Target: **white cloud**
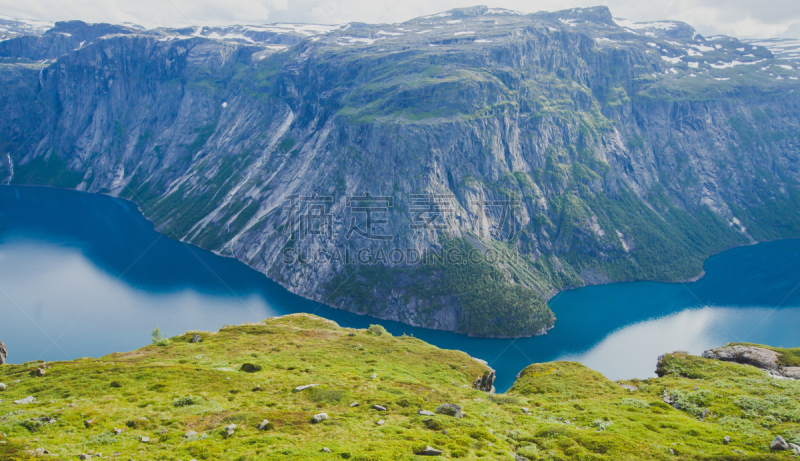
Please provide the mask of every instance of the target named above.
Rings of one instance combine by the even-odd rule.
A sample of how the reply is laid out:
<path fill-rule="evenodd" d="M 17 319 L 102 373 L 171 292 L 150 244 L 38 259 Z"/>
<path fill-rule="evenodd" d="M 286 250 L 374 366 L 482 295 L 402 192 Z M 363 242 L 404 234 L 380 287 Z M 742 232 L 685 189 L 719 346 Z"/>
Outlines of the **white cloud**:
<path fill-rule="evenodd" d="M 648 2 L 609 0 L 573 0 L 568 3 L 558 0 L 337 0 L 167 0 L 144 0 L 136 2 L 117 0 L 29 0 L 23 3 L 16 0 L 0 0 L 0 11 L 4 15 L 30 19 L 57 20 L 79 19 L 89 22 L 130 22 L 147 25 L 147 27 L 201 25 L 258 24 L 273 22 L 297 22 L 334 24 L 357 21 L 371 23 L 401 22 L 416 17 L 433 14 L 453 8 L 471 6 L 479 3 L 528 13 L 545 10 L 552 11 L 574 7 L 605 5 L 610 7 L 615 17 L 622 17 L 635 21 L 677 20 L 689 23 L 704 35 L 723 34 L 756 38 L 800 36 L 800 3 L 795 0 L 764 0 L 757 2 L 746 0 L 659 0 Z"/>

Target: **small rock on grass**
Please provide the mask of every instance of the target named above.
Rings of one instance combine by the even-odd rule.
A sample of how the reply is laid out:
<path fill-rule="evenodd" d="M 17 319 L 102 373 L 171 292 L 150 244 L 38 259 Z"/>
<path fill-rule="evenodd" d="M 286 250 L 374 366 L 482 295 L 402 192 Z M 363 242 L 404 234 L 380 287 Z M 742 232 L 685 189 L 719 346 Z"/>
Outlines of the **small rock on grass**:
<path fill-rule="evenodd" d="M 793 443 L 789 443 L 789 446 L 795 455 L 800 455 L 800 445 L 795 444 Z"/>
<path fill-rule="evenodd" d="M 385 424 L 385 420 L 382 420 L 382 419 L 377 422 L 377 425 L 381 426 Z"/>
<path fill-rule="evenodd" d="M 379 411 L 387 411 L 387 408 L 381 405 L 374 405 L 373 404 L 372 409 Z"/>
<path fill-rule="evenodd" d="M 377 378 L 377 374 L 374 373 L 371 375 L 370 376 L 371 379 L 375 379 Z"/>
<path fill-rule="evenodd" d="M 263 431 L 271 428 L 271 422 L 270 424 L 269 420 L 266 419 L 262 421 L 262 422 L 258 427 L 258 429 Z"/>
<path fill-rule="evenodd" d="M 443 454 L 444 453 L 440 450 L 435 449 L 428 445 L 424 450 L 416 454 L 419 454 L 417 455 L 430 456 L 439 456 Z"/>
<path fill-rule="evenodd" d="M 731 437 L 729 436 L 725 436 L 723 439 L 723 444 L 727 444 L 726 445 L 731 443 Z"/>
<path fill-rule="evenodd" d="M 150 438 L 148 437 L 143 437 L 140 439 L 141 443 L 148 443 L 150 442 Z"/>
<path fill-rule="evenodd" d="M 418 411 L 418 415 L 427 416 L 433 416 L 435 415 L 434 412 L 426 410 L 419 409 Z"/>
<path fill-rule="evenodd" d="M 0 391 L 5 391 L 7 388 L 6 384 L 2 383 L 0 383 Z"/>
<path fill-rule="evenodd" d="M 293 389 L 294 392 L 300 392 L 307 389 L 320 386 L 318 385 L 320 384 L 308 384 L 310 385 L 299 386 Z"/>
<path fill-rule="evenodd" d="M 787 450 L 789 449 L 789 445 L 785 440 L 784 438 L 780 436 L 776 436 L 775 438 L 770 445 L 770 449 L 774 450 L 783 451 Z"/>
<path fill-rule="evenodd" d="M 324 448 L 323 446 L 322 451 L 326 453 L 331 453 L 331 450 L 329 448 L 325 447 Z"/>
<path fill-rule="evenodd" d="M 454 417 L 459 418 L 464 416 L 461 406 L 454 404 L 449 403 L 441 405 L 437 408 L 436 413 Z"/>
<path fill-rule="evenodd" d="M 18 400 L 14 401 L 15 404 L 29 404 L 34 402 L 35 400 L 36 399 L 32 396 L 28 396 L 28 397 Z"/>
<path fill-rule="evenodd" d="M 198 435 L 199 434 L 195 431 L 188 431 L 183 437 L 187 439 Z"/>
<path fill-rule="evenodd" d="M 319 423 L 329 418 L 327 414 L 325 413 L 319 413 L 321 414 L 314 415 L 312 418 L 311 422 L 315 424 Z"/>
<path fill-rule="evenodd" d="M 236 430 L 237 426 L 238 425 L 232 424 L 230 425 L 225 427 L 223 436 L 226 438 L 233 436 Z"/>
<path fill-rule="evenodd" d="M 198 334 L 194 334 L 190 341 L 190 343 L 198 343 L 202 341 L 202 337 Z"/>
<path fill-rule="evenodd" d="M 353 402 L 348 405 L 351 407 L 358 407 L 359 405 L 359 403 L 357 402 Z"/>

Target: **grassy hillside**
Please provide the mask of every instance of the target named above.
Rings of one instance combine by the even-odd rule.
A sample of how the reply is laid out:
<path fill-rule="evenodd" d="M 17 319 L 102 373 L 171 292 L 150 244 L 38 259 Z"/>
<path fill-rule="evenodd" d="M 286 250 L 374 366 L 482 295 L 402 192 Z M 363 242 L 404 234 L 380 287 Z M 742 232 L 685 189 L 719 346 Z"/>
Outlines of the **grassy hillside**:
<path fill-rule="evenodd" d="M 198 334 L 203 341 L 191 344 L 192 332 L 128 353 L 119 353 L 100 358 L 46 364 L 43 377 L 34 376 L 41 363 L 0 366 L 0 380 L 9 386 L 0 396 L 0 459 L 33 459 L 28 451 L 40 448 L 55 454 L 48 459 L 77 459 L 81 453 L 117 459 L 180 460 L 307 460 L 311 459 L 394 460 L 430 459 L 416 454 L 431 446 L 448 458 L 500 460 L 522 459 L 569 460 L 715 459 L 736 460 L 788 459 L 790 452 L 770 452 L 768 445 L 777 434 L 791 441 L 800 439 L 800 382 L 771 379 L 755 368 L 679 354 L 668 355 L 661 363 L 667 377 L 631 382 L 639 390 L 630 391 L 579 364 L 564 362 L 530 365 L 506 395 L 491 395 L 471 388 L 470 383 L 489 369 L 460 351 L 441 350 L 412 337 L 392 337 L 378 326 L 365 330 L 346 329 L 318 317 L 300 314 Z M 434 411 L 443 403 L 460 404 L 467 416 L 418 416 L 418 409 Z M 680 411 L 662 401 L 665 389 L 672 400 L 680 402 Z M 330 418 L 313 425 L 312 416 L 325 412 Z M 294 387 L 319 383 L 317 387 L 294 393 Z M 13 403 L 30 395 L 36 400 L 28 405 Z M 235 433 L 227 437 L 224 428 L 236 423 Z M 262 431 L 257 427 L 266 419 L 270 422 Z M 383 405 L 387 411 L 374 410 L 372 405 Z M 723 444 L 724 436 L 731 436 L 731 444 Z"/>

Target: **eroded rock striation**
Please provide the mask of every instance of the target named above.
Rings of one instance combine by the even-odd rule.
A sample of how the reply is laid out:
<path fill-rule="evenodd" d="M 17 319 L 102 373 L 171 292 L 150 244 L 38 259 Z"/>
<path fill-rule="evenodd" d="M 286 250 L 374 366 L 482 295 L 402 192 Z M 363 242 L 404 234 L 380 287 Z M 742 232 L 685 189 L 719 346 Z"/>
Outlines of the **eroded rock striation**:
<path fill-rule="evenodd" d="M 754 346 L 733 345 L 721 348 L 704 351 L 702 356 L 706 358 L 739 363 L 753 366 L 766 371 L 774 376 L 792 379 L 800 379 L 800 367 L 782 366 L 779 359 L 781 354 L 772 350 Z"/>

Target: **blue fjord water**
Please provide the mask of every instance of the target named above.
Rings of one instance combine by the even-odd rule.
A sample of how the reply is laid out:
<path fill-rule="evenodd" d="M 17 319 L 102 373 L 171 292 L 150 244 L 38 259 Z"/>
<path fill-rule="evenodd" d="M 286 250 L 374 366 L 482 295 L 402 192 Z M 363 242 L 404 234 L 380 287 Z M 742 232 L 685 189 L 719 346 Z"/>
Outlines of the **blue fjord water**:
<path fill-rule="evenodd" d="M 104 196 L 49 188 L 0 186 L 0 338 L 9 346 L 11 364 L 35 360 L 64 360 L 134 349 L 149 343 L 149 332 L 157 326 L 169 336 L 193 329 L 214 331 L 227 324 L 237 324 L 295 312 L 311 312 L 350 327 L 363 328 L 378 322 L 394 334 L 410 334 L 443 348 L 458 349 L 485 360 L 498 371 L 497 389 L 502 392 L 512 385 L 516 374 L 530 363 L 563 359 L 580 361 L 613 379 L 653 377 L 657 355 L 676 349 L 696 353 L 737 340 L 788 347 L 800 347 L 800 240 L 786 240 L 733 249 L 709 259 L 705 265 L 706 276 L 696 282 L 683 284 L 639 282 L 587 287 L 562 293 L 549 302 L 558 319 L 555 327 L 546 336 L 514 340 L 473 338 L 354 315 L 296 296 L 243 264 L 159 235 L 131 202 Z"/>

